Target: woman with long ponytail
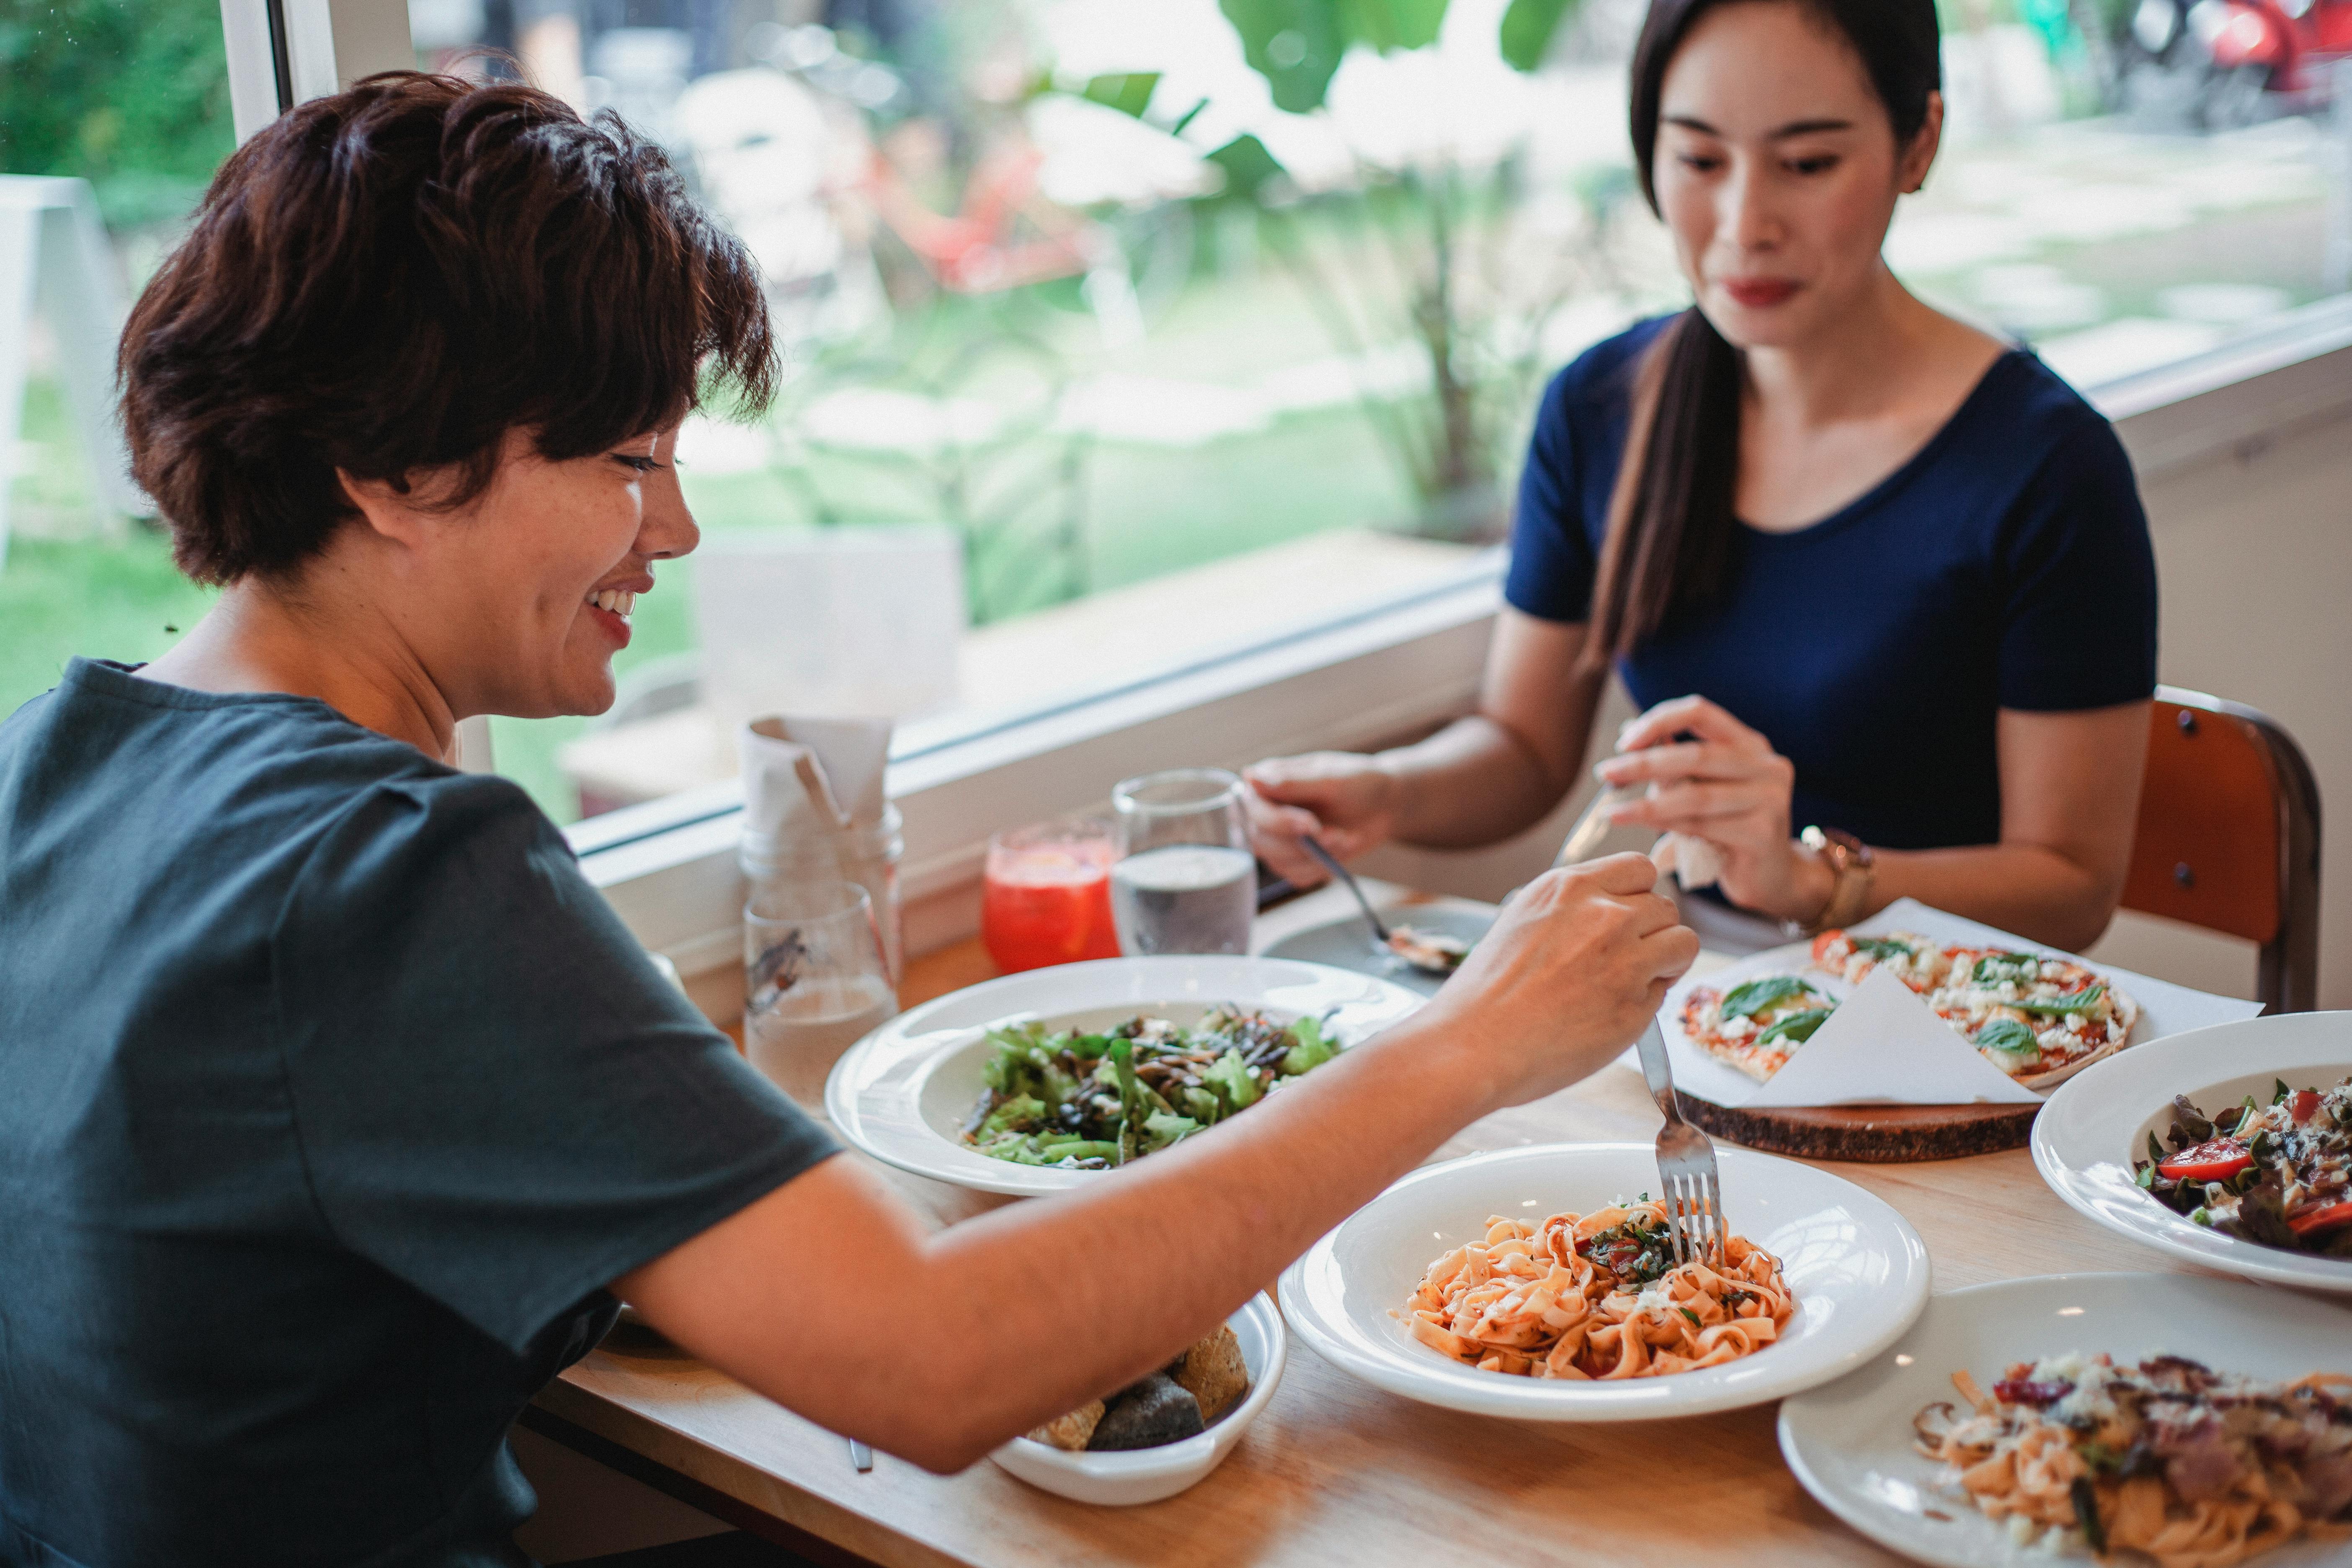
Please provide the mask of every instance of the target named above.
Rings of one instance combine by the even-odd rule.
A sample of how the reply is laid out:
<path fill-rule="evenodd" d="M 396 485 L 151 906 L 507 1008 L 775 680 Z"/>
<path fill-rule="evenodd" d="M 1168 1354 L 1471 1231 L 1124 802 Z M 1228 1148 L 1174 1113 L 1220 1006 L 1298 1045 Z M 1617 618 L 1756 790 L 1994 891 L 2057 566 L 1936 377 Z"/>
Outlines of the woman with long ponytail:
<path fill-rule="evenodd" d="M 1388 841 L 1463 848 L 1507 838 L 1544 818 L 1575 785 L 1612 670 L 1642 710 L 1595 772 L 1630 795 L 1612 820 L 1655 832 L 1700 896 L 1685 898 L 1685 917 L 1719 946 L 1755 945 L 1860 919 L 1905 895 L 2063 947 L 2088 945 L 2112 917 L 2128 859 L 2155 674 L 2156 590 L 2152 549 L 2128 462 L 2106 421 L 2031 354 L 1930 307 L 1903 288 L 1880 254 L 1897 202 L 1926 181 L 1943 128 L 1935 0 L 1654 0 L 1632 62 L 1631 131 L 1640 186 L 1670 233 L 1694 305 L 1600 342 L 1560 373 L 1545 394 L 1522 479 L 1507 590 L 1477 710 L 1426 741 L 1374 756 L 1329 753 L 1271 760 L 1251 770 L 1259 852 L 1297 880 L 1320 876 L 1297 842 L 1310 833 L 1344 857 Z"/>

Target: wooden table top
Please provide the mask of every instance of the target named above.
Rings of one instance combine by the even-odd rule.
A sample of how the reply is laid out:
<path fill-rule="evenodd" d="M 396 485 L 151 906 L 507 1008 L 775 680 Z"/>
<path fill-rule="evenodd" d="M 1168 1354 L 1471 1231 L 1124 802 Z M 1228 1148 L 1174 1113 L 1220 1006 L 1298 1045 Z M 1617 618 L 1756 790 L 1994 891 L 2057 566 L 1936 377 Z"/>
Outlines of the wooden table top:
<path fill-rule="evenodd" d="M 1661 1422 L 1593 1426 L 1523 1423 L 1453 1413 L 1376 1390 L 1326 1363 L 1296 1340 L 1282 1383 L 1240 1447 L 1209 1479 L 1165 1502 L 1130 1509 L 1089 1508 L 1027 1487 L 986 1460 L 943 1479 L 882 1454 L 866 1475 L 853 1469 L 845 1442 L 655 1340 L 615 1336 L 550 1385 L 537 1405 L 610 1457 L 618 1449 L 683 1480 L 679 1490 L 744 1522 L 781 1521 L 775 1538 L 808 1544 L 801 1531 L 881 1564 L 1028 1568 L 1106 1564 L 1417 1564 L 1488 1558 L 1606 1564 L 1682 1564 L 1728 1552 L 1743 1564 L 1899 1563 L 1812 1501 L 1780 1460 L 1771 1406 Z M 1888 1200 L 1925 1237 L 1939 1291 L 2032 1274 L 2106 1270 L 2195 1272 L 2093 1226 L 2048 1193 L 2023 1151 L 1914 1165 L 1819 1163 Z M 1614 1064 L 1577 1087 L 1471 1125 L 1433 1158 L 1538 1142 L 1650 1140 L 1661 1122 L 1639 1074 Z M 993 973 L 976 941 L 913 963 L 903 991 L 909 1005 Z M 908 1198 L 947 1225 L 1007 1201 L 890 1172 Z M 1333 916 L 1328 889 L 1278 912 L 1265 923 L 1287 931 Z"/>

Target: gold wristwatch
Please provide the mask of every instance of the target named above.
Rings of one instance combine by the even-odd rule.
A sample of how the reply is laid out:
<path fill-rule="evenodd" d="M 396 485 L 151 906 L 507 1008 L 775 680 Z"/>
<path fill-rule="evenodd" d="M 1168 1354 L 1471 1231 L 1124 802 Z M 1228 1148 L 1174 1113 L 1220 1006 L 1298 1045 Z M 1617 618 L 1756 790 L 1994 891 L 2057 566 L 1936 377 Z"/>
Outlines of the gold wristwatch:
<path fill-rule="evenodd" d="M 1803 928 L 1806 936 L 1843 927 L 1861 917 L 1874 881 L 1874 858 L 1872 849 L 1854 836 L 1842 830 L 1809 826 L 1800 834 L 1800 842 L 1823 859 L 1833 872 L 1833 885 L 1829 900 L 1816 920 Z"/>

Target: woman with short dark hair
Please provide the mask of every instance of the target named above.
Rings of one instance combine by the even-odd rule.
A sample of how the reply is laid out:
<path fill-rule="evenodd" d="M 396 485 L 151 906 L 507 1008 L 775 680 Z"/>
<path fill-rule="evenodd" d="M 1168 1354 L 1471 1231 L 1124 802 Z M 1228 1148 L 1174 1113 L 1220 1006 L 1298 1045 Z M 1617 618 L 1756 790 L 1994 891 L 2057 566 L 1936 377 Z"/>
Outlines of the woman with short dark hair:
<path fill-rule="evenodd" d="M 518 1563 L 509 1533 L 532 1506 L 503 1437 L 524 1402 L 614 1321 L 614 1291 L 707 1362 L 815 1421 L 943 1470 L 1139 1376 L 1209 1330 L 1319 1235 L 1471 1120 L 1589 1073 L 1631 1040 L 1697 949 L 1637 856 L 1599 862 L 1537 882 L 1431 1006 L 1239 1118 L 1079 1195 L 1010 1207 L 936 1236 L 748 1065 L 653 967 L 519 788 L 446 765 L 463 717 L 601 711 L 635 597 L 698 539 L 672 468 L 677 431 L 705 377 L 755 408 L 771 384 L 770 330 L 746 254 L 691 206 L 658 151 L 533 90 L 398 72 L 290 111 L 234 155 L 126 329 L 121 363 L 132 456 L 191 575 L 224 585 L 219 603 L 168 655 L 142 669 L 83 659 L 0 727 L 0 1563 L 105 1566 Z"/>
<path fill-rule="evenodd" d="M 1643 710 L 1596 772 L 1637 795 L 1612 819 L 1699 846 L 1720 882 L 1683 905 L 1715 946 L 1751 948 L 1862 919 L 1904 895 L 2068 949 L 2094 942 L 2117 906 L 2129 858 L 2157 662 L 2153 550 L 2127 459 L 2106 421 L 2032 356 L 1929 307 L 1901 286 L 1880 253 L 1897 202 L 1927 178 L 1944 123 L 1935 0 L 1654 0 L 1632 64 L 1631 129 L 1641 188 L 1669 230 L 1696 304 L 1601 342 L 1562 371 L 1544 395 L 1521 483 L 1506 594 L 1477 713 L 1422 743 L 1371 758 L 1324 752 L 1254 768 L 1257 847 L 1279 869 L 1310 883 L 1322 875 L 1297 841 L 1312 831 L 1344 856 L 1392 837 L 1443 847 L 1492 843 L 1537 823 L 1574 786 L 1612 668 Z"/>

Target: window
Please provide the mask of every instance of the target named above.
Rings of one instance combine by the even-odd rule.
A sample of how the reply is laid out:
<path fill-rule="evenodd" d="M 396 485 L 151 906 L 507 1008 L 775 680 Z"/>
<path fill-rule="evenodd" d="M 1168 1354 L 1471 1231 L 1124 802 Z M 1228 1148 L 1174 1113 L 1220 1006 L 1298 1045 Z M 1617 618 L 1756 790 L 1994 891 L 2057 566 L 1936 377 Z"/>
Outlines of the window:
<path fill-rule="evenodd" d="M 144 505 L 124 479 L 110 416 L 113 339 L 130 295 L 171 246 L 216 164 L 235 145 L 219 0 L 58 0 L 12 7 L 0 22 L 0 714 L 54 684 L 67 656 L 84 652 L 132 660 L 154 657 L 202 612 L 210 596 L 177 574 L 160 532 L 130 518 Z"/>

